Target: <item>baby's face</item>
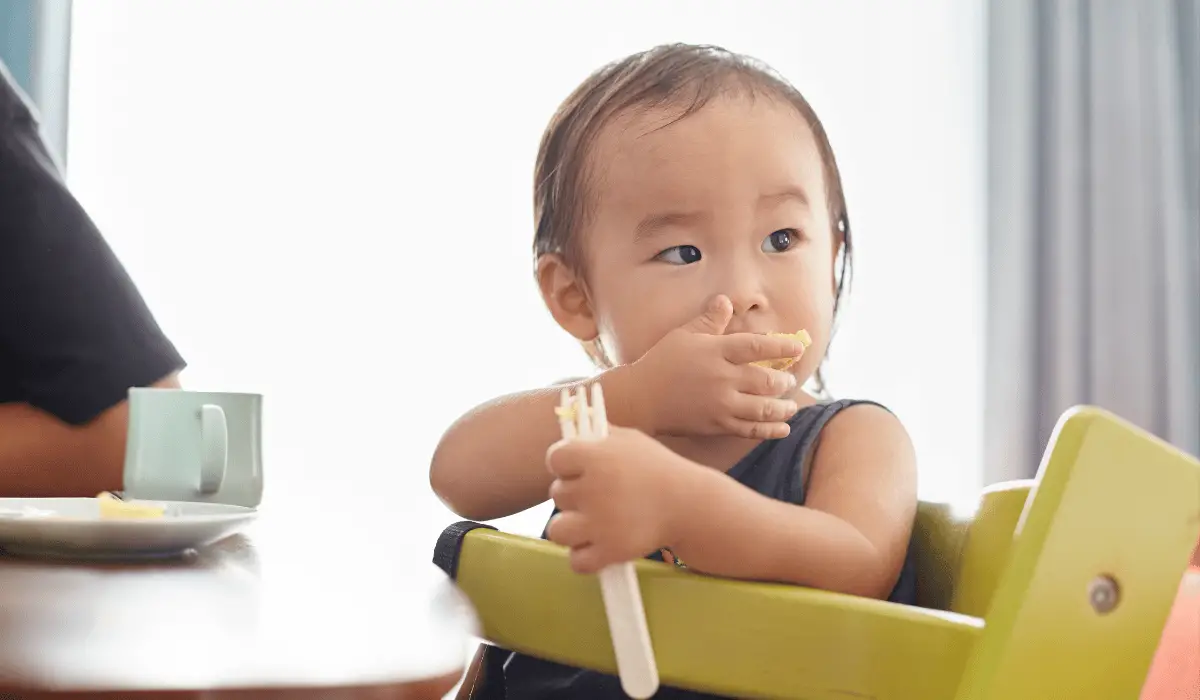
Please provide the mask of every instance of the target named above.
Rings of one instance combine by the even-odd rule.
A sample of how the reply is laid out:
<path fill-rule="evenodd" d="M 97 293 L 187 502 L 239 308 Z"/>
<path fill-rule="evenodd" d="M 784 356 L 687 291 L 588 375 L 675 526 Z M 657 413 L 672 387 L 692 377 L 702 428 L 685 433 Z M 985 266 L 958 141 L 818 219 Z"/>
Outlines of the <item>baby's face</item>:
<path fill-rule="evenodd" d="M 698 315 L 714 295 L 725 294 L 733 301 L 734 315 L 727 332 L 791 332 L 807 328 L 814 341 L 809 353 L 792 370 L 802 381 L 814 372 L 828 344 L 835 296 L 835 240 L 827 206 L 821 159 L 811 129 L 791 106 L 765 98 L 752 100 L 734 97 L 715 100 L 693 115 L 662 128 L 676 114 L 669 110 L 636 113 L 607 127 L 593 147 L 591 193 L 595 207 L 583 241 L 592 305 L 602 341 L 615 364 L 636 361 L 667 333 Z"/>

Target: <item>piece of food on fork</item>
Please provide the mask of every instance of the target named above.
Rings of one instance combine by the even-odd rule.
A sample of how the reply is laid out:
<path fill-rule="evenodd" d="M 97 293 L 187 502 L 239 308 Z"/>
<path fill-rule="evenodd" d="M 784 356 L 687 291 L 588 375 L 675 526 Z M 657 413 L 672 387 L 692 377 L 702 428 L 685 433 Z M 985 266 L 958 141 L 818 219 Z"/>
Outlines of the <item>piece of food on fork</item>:
<path fill-rule="evenodd" d="M 786 357 L 769 360 L 758 361 L 751 364 L 781 371 L 785 371 L 791 368 L 799 358 L 797 357 Z M 798 341 L 807 349 L 812 343 L 812 338 L 806 330 L 802 329 L 794 333 L 784 333 L 774 332 L 765 334 L 772 337 L 792 338 Z"/>
<path fill-rule="evenodd" d="M 555 407 L 555 414 L 561 424 L 565 422 L 571 424 L 575 423 L 580 410 L 574 401 L 570 399 L 570 394 L 565 388 L 562 392 L 563 397 L 560 405 Z"/>

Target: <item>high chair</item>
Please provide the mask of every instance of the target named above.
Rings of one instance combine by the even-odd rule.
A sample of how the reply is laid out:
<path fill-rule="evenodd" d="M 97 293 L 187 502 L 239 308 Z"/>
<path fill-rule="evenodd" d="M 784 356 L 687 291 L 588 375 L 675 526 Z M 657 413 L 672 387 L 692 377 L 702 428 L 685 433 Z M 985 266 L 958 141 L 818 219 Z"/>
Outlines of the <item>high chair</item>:
<path fill-rule="evenodd" d="M 1137 698 L 1193 547 L 1200 536 L 1200 462 L 1101 409 L 1086 407 L 1068 410 L 1057 424 L 1036 478 L 986 488 L 973 515 L 959 517 L 945 504 L 921 503 L 913 540 L 918 570 L 919 606 L 907 606 L 795 586 L 727 580 L 688 572 L 648 560 L 635 563 L 662 684 L 745 698 L 941 700 L 1128 700 Z M 475 605 L 485 639 L 498 646 L 554 661 L 615 674 L 616 667 L 597 578 L 571 572 L 565 548 L 548 542 L 506 534 L 476 523 L 459 523 L 443 532 L 435 558 Z"/>

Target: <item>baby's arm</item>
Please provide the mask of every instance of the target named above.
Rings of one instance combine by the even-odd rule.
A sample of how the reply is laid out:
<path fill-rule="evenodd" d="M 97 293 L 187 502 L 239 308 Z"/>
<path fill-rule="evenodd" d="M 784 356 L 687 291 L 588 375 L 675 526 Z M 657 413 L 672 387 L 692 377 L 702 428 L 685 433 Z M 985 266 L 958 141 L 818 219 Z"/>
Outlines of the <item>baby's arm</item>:
<path fill-rule="evenodd" d="M 546 453 L 550 446 L 561 438 L 560 426 L 554 410 L 559 404 L 562 389 L 600 382 L 604 390 L 610 423 L 636 428 L 637 422 L 627 407 L 626 366 L 607 371 L 595 377 L 566 382 L 552 387 L 512 394 L 495 399 L 473 409 L 459 419 L 446 431 L 435 450 L 430 469 L 430 483 L 437 496 L 460 517 L 482 521 L 508 516 L 547 501 L 549 487 L 553 479 L 546 466 Z"/>
<path fill-rule="evenodd" d="M 843 410 L 826 425 L 813 463 L 806 504 L 802 507 L 765 497 L 715 470 L 688 470 L 687 482 L 676 489 L 681 497 L 673 500 L 673 551 L 691 568 L 715 575 L 741 579 L 785 582 L 868 597 L 887 598 L 897 581 L 908 547 L 917 504 L 915 455 L 907 433 L 891 412 L 865 403 Z"/>

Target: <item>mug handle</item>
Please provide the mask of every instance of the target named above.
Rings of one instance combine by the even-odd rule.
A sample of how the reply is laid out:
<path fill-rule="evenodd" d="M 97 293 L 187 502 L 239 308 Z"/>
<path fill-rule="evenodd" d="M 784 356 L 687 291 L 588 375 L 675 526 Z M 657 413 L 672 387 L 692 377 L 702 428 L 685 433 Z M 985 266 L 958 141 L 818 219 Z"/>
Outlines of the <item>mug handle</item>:
<path fill-rule="evenodd" d="M 203 404 L 200 409 L 201 435 L 200 494 L 213 494 L 220 490 L 226 473 L 228 458 L 228 431 L 225 413 L 220 406 L 212 404 Z"/>

